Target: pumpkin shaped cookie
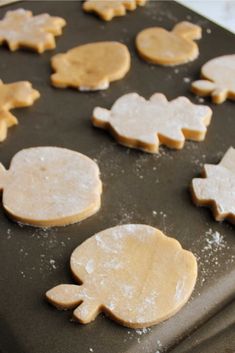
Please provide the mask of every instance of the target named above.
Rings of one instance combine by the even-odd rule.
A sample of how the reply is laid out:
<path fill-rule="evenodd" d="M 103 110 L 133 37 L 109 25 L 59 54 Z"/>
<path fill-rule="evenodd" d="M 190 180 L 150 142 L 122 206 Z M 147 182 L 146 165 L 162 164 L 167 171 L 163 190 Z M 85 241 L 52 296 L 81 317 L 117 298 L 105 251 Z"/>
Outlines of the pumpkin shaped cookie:
<path fill-rule="evenodd" d="M 136 38 L 136 47 L 139 54 L 145 60 L 155 64 L 164 65 L 172 65 L 172 66 L 186 63 L 195 60 L 199 54 L 198 45 L 193 41 L 201 38 L 201 29 L 200 27 L 189 22 L 184 21 L 177 24 L 172 31 L 168 31 L 160 27 L 154 27 L 145 29 L 138 34 Z"/>
<path fill-rule="evenodd" d="M 54 147 L 37 147 L 22 150 L 15 155 L 11 162 L 10 168 L 7 172 L 4 167 L 0 164 L 0 187 L 3 191 L 3 195 L 2 200 L 4 208 L 10 217 L 22 223 L 41 227 L 58 226 L 62 226 L 80 221 L 96 213 L 100 207 L 101 185 L 98 166 L 89 158 L 77 152 L 62 148 Z"/>
<path fill-rule="evenodd" d="M 91 237 L 75 249 L 71 257 L 70 266 L 75 279 L 82 285 L 61 284 L 48 291 L 45 296 L 52 304 L 61 309 L 75 308 L 73 315 L 75 319 L 84 324 L 88 323 L 95 319 L 100 312 L 104 312 L 119 323 L 125 326 L 135 328 L 147 327 L 158 323 L 174 315 L 188 300 L 194 288 L 197 276 L 197 261 L 192 253 L 183 249 L 178 241 L 165 235 L 160 231 L 148 225 L 132 224 L 127 224 L 105 230 Z"/>

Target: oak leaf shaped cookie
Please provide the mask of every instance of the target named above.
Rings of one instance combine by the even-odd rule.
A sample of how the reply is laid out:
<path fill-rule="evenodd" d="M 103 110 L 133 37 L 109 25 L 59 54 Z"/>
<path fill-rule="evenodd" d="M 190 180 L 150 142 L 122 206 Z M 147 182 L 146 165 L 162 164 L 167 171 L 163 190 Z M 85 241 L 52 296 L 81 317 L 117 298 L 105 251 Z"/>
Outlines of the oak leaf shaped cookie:
<path fill-rule="evenodd" d="M 177 65 L 186 63 L 195 60 L 199 54 L 198 45 L 193 41 L 201 38 L 201 28 L 198 26 L 186 21 L 177 24 L 172 31 L 168 31 L 160 27 L 154 27 L 145 29 L 138 34 L 136 38 L 136 47 L 139 54 L 142 58 L 154 64 L 167 65 Z"/>
<path fill-rule="evenodd" d="M 192 191 L 193 199 L 196 204 L 200 206 L 211 206 L 213 211 L 214 216 L 217 221 L 221 221 L 227 219 L 234 223 L 235 223 L 235 148 L 230 147 L 219 164 L 217 165 L 211 165 L 205 164 L 203 174 L 206 178 L 204 179 L 197 178 L 192 180 Z"/>
<path fill-rule="evenodd" d="M 89 12 L 94 12 L 102 19 L 106 21 L 109 21 L 113 19 L 113 17 L 119 16 L 123 16 L 126 14 L 126 10 L 130 10 L 130 11 L 134 10 L 139 6 L 144 6 L 147 1 L 148 0 L 86 0 L 83 5 L 83 7 L 84 11 Z"/>
<path fill-rule="evenodd" d="M 227 98 L 235 100 L 235 54 L 231 55 L 227 55 L 215 58 L 209 61 L 201 67 L 201 75 L 204 79 L 196 81 L 192 83 L 192 91 L 196 94 L 201 96 L 205 96 L 212 95 L 212 101 L 217 104 L 223 103 Z"/>
<path fill-rule="evenodd" d="M 103 231 L 91 237 L 75 249 L 71 256 L 70 267 L 75 278 L 81 285 L 62 284 L 53 288 L 46 293 L 46 298 L 54 305 L 60 309 L 76 308 L 73 313 L 75 319 L 84 324 L 88 323 L 95 319 L 100 312 L 104 312 L 117 322 L 125 326 L 135 328 L 147 327 L 158 323 L 174 315 L 188 300 L 193 290 L 197 276 L 197 261 L 192 253 L 183 249 L 178 241 L 165 235 L 157 229 L 147 225 L 129 224 L 114 227 Z"/>
<path fill-rule="evenodd" d="M 62 226 L 74 223 L 82 220 L 92 215 L 98 211 L 100 207 L 100 198 L 102 190 L 102 185 L 99 176 L 99 169 L 96 163 L 84 155 L 77 152 L 62 148 L 54 147 L 37 147 L 22 150 L 15 155 L 11 162 L 10 168 L 7 172 L 4 167 L 0 164 L 0 188 L 3 192 L 2 202 L 5 210 L 11 218 L 22 223 L 41 227 Z"/>
<path fill-rule="evenodd" d="M 19 124 L 17 118 L 8 111 L 15 108 L 26 107 L 31 106 L 34 102 L 40 96 L 39 92 L 33 89 L 31 83 L 26 81 L 24 81 L 8 84 L 4 84 L 0 79 L 0 143 L 7 138 L 7 132 L 8 128 L 14 125 Z"/>
<path fill-rule="evenodd" d="M 210 123 L 212 112 L 208 106 L 192 104 L 186 97 L 179 97 L 170 102 L 166 98 L 163 94 L 156 93 L 147 101 L 136 93 L 130 93 L 121 97 L 115 102 L 110 111 L 104 108 L 96 107 L 93 112 L 92 122 L 94 126 L 109 130 L 120 144 L 130 147 L 138 148 L 146 152 L 157 153 L 161 143 L 171 148 L 179 149 L 183 148 L 186 139 L 200 141 L 204 139 L 207 131 L 207 127 Z"/>
<path fill-rule="evenodd" d="M 55 72 L 51 77 L 52 84 L 56 87 L 62 88 L 69 87 L 77 88 L 81 91 L 90 91 L 106 89 L 109 87 L 109 83 L 123 78 L 130 68 L 130 54 L 126 46 L 118 42 L 98 42 L 82 45 L 74 48 L 63 54 L 58 54 L 52 57 L 51 64 Z"/>
<path fill-rule="evenodd" d="M 0 22 L 0 44 L 7 43 L 11 51 L 15 51 L 21 47 L 26 47 L 41 53 L 46 50 L 55 48 L 55 36 L 61 35 L 62 29 L 66 24 L 65 20 L 59 17 L 52 17 L 48 14 L 44 14 L 33 16 L 31 11 L 27 11 L 23 9 L 19 9 L 12 11 L 8 11 L 5 16 Z"/>

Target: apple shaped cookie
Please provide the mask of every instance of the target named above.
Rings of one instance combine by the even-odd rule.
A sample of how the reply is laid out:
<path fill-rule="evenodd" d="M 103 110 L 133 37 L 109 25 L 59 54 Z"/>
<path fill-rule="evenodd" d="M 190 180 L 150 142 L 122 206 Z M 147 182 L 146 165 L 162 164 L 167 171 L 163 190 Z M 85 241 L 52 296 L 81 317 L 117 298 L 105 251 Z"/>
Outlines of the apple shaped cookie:
<path fill-rule="evenodd" d="M 145 60 L 155 64 L 166 65 L 177 65 L 186 63 L 192 61 L 198 57 L 199 53 L 198 47 L 194 40 L 201 38 L 201 28 L 198 26 L 186 21 L 177 24 L 172 31 L 168 31 L 160 27 L 154 27 L 145 29 L 138 34 L 136 38 L 136 47 L 139 54 Z"/>
<path fill-rule="evenodd" d="M 8 11 L 5 16 L 0 22 L 0 44 L 7 43 L 11 51 L 15 51 L 21 47 L 24 47 L 32 49 L 40 53 L 44 52 L 46 50 L 55 48 L 55 36 L 61 35 L 62 29 L 66 24 L 65 20 L 59 17 L 52 17 L 48 14 L 44 14 L 33 16 L 31 11 L 29 11 L 22 9 L 18 9 L 13 11 Z"/>
<path fill-rule="evenodd" d="M 207 178 L 203 179 L 197 178 L 192 180 L 192 191 L 193 199 L 196 204 L 200 206 L 211 206 L 213 211 L 214 217 L 217 221 L 221 221 L 225 219 L 229 220 L 233 223 L 235 223 L 235 148 L 230 147 L 219 164 L 217 165 L 205 165 L 204 168 L 203 175 Z"/>
<path fill-rule="evenodd" d="M 147 327 L 158 323 L 174 315 L 188 300 L 194 288 L 197 276 L 197 263 L 193 254 L 183 249 L 178 241 L 165 235 L 160 231 L 150 226 L 135 224 L 128 224 L 114 227 L 103 231 L 93 236 L 76 248 L 72 254 L 70 264 L 72 272 L 76 279 L 81 285 L 61 284 L 46 292 L 46 298 L 54 305 L 60 309 L 76 308 L 73 314 L 75 319 L 84 324 L 93 321 L 100 312 L 104 312 L 119 323 L 125 326 L 135 328 Z"/>
<path fill-rule="evenodd" d="M 231 55 L 227 55 L 215 58 L 209 61 L 201 67 L 201 75 L 204 79 L 196 81 L 192 83 L 192 91 L 196 94 L 201 96 L 205 96 L 212 95 L 212 101 L 217 104 L 223 103 L 227 98 L 235 100 L 235 54 Z"/>
<path fill-rule="evenodd" d="M 93 112 L 92 122 L 94 126 L 109 130 L 120 144 L 130 147 L 137 148 L 150 153 L 157 153 L 161 143 L 171 148 L 179 149 L 183 148 L 186 139 L 200 141 L 204 139 L 211 119 L 212 111 L 208 106 L 192 104 L 186 97 L 179 97 L 170 102 L 166 98 L 163 94 L 157 93 L 152 96 L 148 102 L 136 93 L 130 93 L 121 97 L 115 102 L 110 111 L 104 108 L 96 107 Z"/>
<path fill-rule="evenodd" d="M 7 172 L 0 163 L 0 187 L 3 191 L 2 203 L 6 211 L 13 219 L 22 223 L 41 227 L 62 226 L 74 223 L 82 220 L 96 213 L 100 207 L 100 201 L 102 185 L 99 176 L 99 169 L 95 162 L 84 155 L 77 152 L 62 148 L 54 147 L 37 147 L 22 150 L 15 155 Z"/>
<path fill-rule="evenodd" d="M 126 46 L 118 42 L 97 42 L 83 45 L 74 48 L 63 54 L 58 54 L 53 57 L 51 61 L 52 67 L 56 72 L 51 77 L 52 84 L 56 87 L 64 88 L 67 87 L 73 87 L 78 89 L 81 91 L 90 91 L 106 89 L 109 87 L 109 83 L 123 78 L 130 68 L 130 54 Z"/>
<path fill-rule="evenodd" d="M 139 6 L 144 6 L 147 1 L 148 0 L 86 0 L 83 5 L 83 7 L 84 11 L 89 12 L 93 12 L 97 14 L 100 18 L 106 21 L 109 21 L 113 19 L 113 17 L 119 16 L 123 16 L 126 14 L 126 10 L 130 10 L 130 11 L 134 10 Z"/>
<path fill-rule="evenodd" d="M 10 113 L 10 110 L 15 108 L 26 107 L 31 106 L 34 102 L 34 101 L 40 97 L 39 91 L 33 89 L 31 83 L 27 81 L 22 81 L 9 84 L 4 84 L 0 79 L 0 143 L 6 139 L 7 135 L 8 128 L 19 123 L 16 117 Z"/>

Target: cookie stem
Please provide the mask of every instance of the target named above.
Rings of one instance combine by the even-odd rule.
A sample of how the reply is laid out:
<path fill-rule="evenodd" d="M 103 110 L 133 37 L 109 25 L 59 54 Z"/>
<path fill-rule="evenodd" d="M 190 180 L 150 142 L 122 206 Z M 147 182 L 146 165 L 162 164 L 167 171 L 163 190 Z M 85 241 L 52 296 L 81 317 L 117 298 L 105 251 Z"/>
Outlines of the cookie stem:
<path fill-rule="evenodd" d="M 84 324 L 89 323 L 95 319 L 99 313 L 100 311 L 100 307 L 95 300 L 88 298 L 87 298 L 74 310 L 73 314 L 74 318 L 79 321 L 79 322 Z"/>

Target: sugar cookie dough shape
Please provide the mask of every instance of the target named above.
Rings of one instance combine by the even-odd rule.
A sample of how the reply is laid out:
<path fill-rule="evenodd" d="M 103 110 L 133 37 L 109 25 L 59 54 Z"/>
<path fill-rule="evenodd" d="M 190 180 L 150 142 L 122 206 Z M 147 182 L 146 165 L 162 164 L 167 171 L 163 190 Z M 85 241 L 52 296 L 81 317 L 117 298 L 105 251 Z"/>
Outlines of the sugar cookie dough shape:
<path fill-rule="evenodd" d="M 7 43 L 10 50 L 15 51 L 21 47 L 29 48 L 39 53 L 42 53 L 46 50 L 55 48 L 55 36 L 58 36 L 62 34 L 62 28 L 66 25 L 66 21 L 62 18 L 58 17 L 52 17 L 48 14 L 44 14 L 33 16 L 31 11 L 29 11 L 22 9 L 18 9 L 13 11 L 8 11 L 5 16 L 0 22 L 0 44 Z"/>
<path fill-rule="evenodd" d="M 97 14 L 100 18 L 106 21 L 109 21 L 113 19 L 113 17 L 119 16 L 123 16 L 126 14 L 126 10 L 130 10 L 131 11 L 135 10 L 138 6 L 143 6 L 146 4 L 147 0 L 86 0 L 83 4 L 83 10 L 87 12 L 93 12 Z"/>
<path fill-rule="evenodd" d="M 130 93 L 121 97 L 115 102 L 110 111 L 104 108 L 96 107 L 93 112 L 92 122 L 94 126 L 109 130 L 119 143 L 126 146 L 140 149 L 146 152 L 153 153 L 157 153 L 161 143 L 171 148 L 179 149 L 183 148 L 186 139 L 197 141 L 203 141 L 207 131 L 207 127 L 210 123 L 212 112 L 208 106 L 192 104 L 186 97 L 179 97 L 170 102 L 166 98 L 163 94 L 157 93 L 152 96 L 148 101 L 136 93 Z"/>
<path fill-rule="evenodd" d="M 19 123 L 18 122 L 17 118 L 12 114 L 10 112 L 11 109 L 31 106 L 34 102 L 34 101 L 40 97 L 39 92 L 33 89 L 31 83 L 26 81 L 22 81 L 9 84 L 4 84 L 0 79 L 0 142 L 4 141 L 7 136 L 8 128 Z"/>
<path fill-rule="evenodd" d="M 77 152 L 62 148 L 54 147 L 37 147 L 22 150 L 15 155 L 11 162 L 10 168 L 7 172 L 4 167 L 0 164 L 0 187 L 3 191 L 3 195 L 2 200 L 4 209 L 11 218 L 22 223 L 41 227 L 62 226 L 74 223 L 82 220 L 94 214 L 99 210 L 102 187 L 99 175 L 99 169 L 96 163 L 84 155 Z"/>
<path fill-rule="evenodd" d="M 161 65 L 172 66 L 186 63 L 195 60 L 199 54 L 199 50 L 197 44 L 193 41 L 201 38 L 201 29 L 200 27 L 189 22 L 184 21 L 177 24 L 172 31 L 168 31 L 160 27 L 154 27 L 145 29 L 139 33 L 136 38 L 136 47 L 139 54 L 143 59 L 152 63 Z"/>
<path fill-rule="evenodd" d="M 218 57 L 213 59 L 202 66 L 201 71 L 201 75 L 203 79 L 193 82 L 191 87 L 193 92 L 198 95 L 203 96 L 207 96 L 211 95 L 213 102 L 217 104 L 223 103 L 227 98 L 235 100 L 235 54 Z"/>
<path fill-rule="evenodd" d="M 226 219 L 235 224 L 235 148 L 230 147 L 219 164 L 217 165 L 211 165 L 205 164 L 203 173 L 204 179 L 196 178 L 192 180 L 192 191 L 193 199 L 196 205 L 203 206 L 211 206 L 213 211 L 214 217 L 217 221 L 222 221 Z"/>
<path fill-rule="evenodd" d="M 165 235 L 155 228 L 145 225 L 129 224 L 114 227 L 103 231 L 91 237 L 75 249 L 71 256 L 70 267 L 75 278 L 81 285 L 62 284 L 53 288 L 46 293 L 46 298 L 55 306 L 60 309 L 75 308 L 73 315 L 75 319 L 84 324 L 88 323 L 95 319 L 100 312 L 104 312 L 114 320 L 125 326 L 135 328 L 147 327 L 158 323 L 174 315 L 188 300 L 194 288 L 197 276 L 197 263 L 193 254 L 183 249 L 178 241 Z"/>
<path fill-rule="evenodd" d="M 106 89 L 108 88 L 110 82 L 122 79 L 130 69 L 130 54 L 126 46 L 118 42 L 99 42 L 82 45 L 74 48 L 63 54 L 58 54 L 51 58 L 51 63 L 52 67 L 55 72 L 51 77 L 51 79 L 53 86 L 61 88 L 70 87 L 76 88 L 82 91 L 90 91 Z"/>

